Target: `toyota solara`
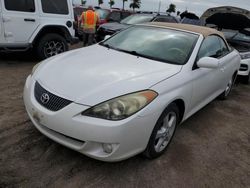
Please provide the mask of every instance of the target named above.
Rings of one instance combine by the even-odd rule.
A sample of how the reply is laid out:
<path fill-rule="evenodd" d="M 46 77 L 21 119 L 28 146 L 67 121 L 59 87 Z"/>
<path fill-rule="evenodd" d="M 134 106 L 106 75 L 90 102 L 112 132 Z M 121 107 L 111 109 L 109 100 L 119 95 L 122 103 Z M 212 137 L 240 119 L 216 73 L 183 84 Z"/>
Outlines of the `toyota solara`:
<path fill-rule="evenodd" d="M 229 95 L 240 65 L 240 57 L 237 51 L 230 48 L 221 33 L 213 29 L 195 26 L 165 23 L 152 23 L 133 26 L 116 34 L 96 45 L 64 53 L 46 60 L 35 66 L 26 81 L 24 89 L 24 102 L 29 116 L 36 128 L 45 135 L 58 143 L 96 159 L 106 161 L 119 161 L 140 153 L 149 158 L 159 157 L 166 149 L 174 135 L 176 127 L 200 109 L 217 97 L 224 99 Z"/>

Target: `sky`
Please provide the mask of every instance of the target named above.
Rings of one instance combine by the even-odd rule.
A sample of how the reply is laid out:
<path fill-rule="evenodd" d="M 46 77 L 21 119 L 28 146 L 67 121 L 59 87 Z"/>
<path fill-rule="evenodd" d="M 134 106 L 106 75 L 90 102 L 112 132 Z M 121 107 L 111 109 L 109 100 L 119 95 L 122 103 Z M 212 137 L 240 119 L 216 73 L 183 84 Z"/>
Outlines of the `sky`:
<path fill-rule="evenodd" d="M 233 6 L 242 8 L 246 9 L 250 11 L 250 0 L 145 0 L 141 0 L 141 6 L 140 10 L 154 11 L 158 11 L 159 3 L 161 1 L 161 12 L 165 12 L 169 5 L 170 4 L 172 3 L 176 5 L 176 11 L 178 11 L 182 12 L 186 10 L 187 10 L 196 14 L 199 16 L 201 16 L 203 12 L 209 8 L 213 7 L 222 6 Z M 91 5 L 96 6 L 98 5 L 98 0 L 87 0 L 87 5 Z M 112 7 L 122 8 L 122 0 L 113 0 L 115 1 L 115 5 Z M 104 0 L 104 4 L 100 7 L 106 8 L 110 7 L 109 6 L 109 3 L 108 5 L 109 0 Z M 131 2 L 131 0 L 128 0 L 125 4 L 125 9 L 129 9 L 129 5 Z M 79 0 L 73 0 L 74 3 L 78 3 L 81 1 Z"/>

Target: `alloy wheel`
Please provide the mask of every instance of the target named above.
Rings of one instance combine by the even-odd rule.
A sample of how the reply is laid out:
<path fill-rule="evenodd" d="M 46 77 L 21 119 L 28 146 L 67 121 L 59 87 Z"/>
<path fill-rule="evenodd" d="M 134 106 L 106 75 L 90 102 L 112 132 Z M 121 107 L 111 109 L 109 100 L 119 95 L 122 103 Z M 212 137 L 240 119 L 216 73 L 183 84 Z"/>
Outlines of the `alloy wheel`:
<path fill-rule="evenodd" d="M 51 40 L 53 41 L 48 41 L 44 46 L 44 53 L 46 57 L 51 57 L 53 56 L 64 52 L 66 48 L 65 47 L 64 43 L 60 41 L 55 41 Z"/>
<path fill-rule="evenodd" d="M 164 150 L 166 148 L 170 141 L 174 133 L 177 122 L 177 117 L 176 113 L 172 111 L 167 114 L 163 120 L 162 125 L 157 132 L 155 138 L 155 142 L 154 147 L 156 152 L 160 152 Z"/>

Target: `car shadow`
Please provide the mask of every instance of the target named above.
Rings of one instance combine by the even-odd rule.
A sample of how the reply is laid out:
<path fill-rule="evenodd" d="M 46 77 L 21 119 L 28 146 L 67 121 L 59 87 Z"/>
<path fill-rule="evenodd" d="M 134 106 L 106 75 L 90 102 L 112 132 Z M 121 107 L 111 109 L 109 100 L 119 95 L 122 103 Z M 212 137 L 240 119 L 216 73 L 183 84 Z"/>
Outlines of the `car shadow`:
<path fill-rule="evenodd" d="M 29 51 L 21 52 L 0 52 L 0 64 L 7 63 L 5 64 L 9 64 L 26 63 L 31 63 L 39 61 L 39 60 L 36 55 L 34 51 L 30 50 Z"/>

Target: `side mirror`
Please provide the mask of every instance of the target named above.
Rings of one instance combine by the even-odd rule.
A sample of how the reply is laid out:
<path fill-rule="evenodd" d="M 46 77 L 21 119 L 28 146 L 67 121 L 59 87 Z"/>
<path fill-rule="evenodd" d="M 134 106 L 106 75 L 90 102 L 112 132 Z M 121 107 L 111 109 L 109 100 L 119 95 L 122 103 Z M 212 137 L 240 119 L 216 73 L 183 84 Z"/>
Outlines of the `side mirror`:
<path fill-rule="evenodd" d="M 106 40 L 112 36 L 110 35 L 106 35 L 104 38 L 104 40 Z"/>
<path fill-rule="evenodd" d="M 197 66 L 201 68 L 206 68 L 215 69 L 219 67 L 219 60 L 215 58 L 209 57 L 205 57 L 201 58 L 197 63 Z"/>

